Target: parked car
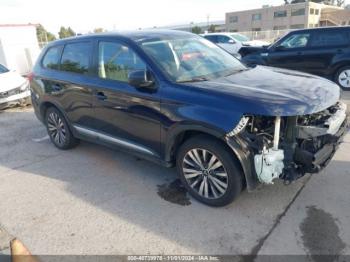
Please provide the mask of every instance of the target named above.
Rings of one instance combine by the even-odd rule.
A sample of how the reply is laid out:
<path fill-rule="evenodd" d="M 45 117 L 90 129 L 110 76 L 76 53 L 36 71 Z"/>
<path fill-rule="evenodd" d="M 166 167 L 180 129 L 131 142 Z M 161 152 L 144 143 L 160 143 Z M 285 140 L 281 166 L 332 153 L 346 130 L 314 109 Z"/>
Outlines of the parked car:
<path fill-rule="evenodd" d="M 218 45 L 224 49 L 231 54 L 237 56 L 239 52 L 240 49 L 245 46 L 259 47 L 269 45 L 269 43 L 264 41 L 256 40 L 250 40 L 248 37 L 238 33 L 209 33 L 207 34 L 201 35 L 208 40 Z"/>
<path fill-rule="evenodd" d="M 256 65 L 256 64 L 297 70 L 325 77 L 337 83 L 345 90 L 350 90 L 350 27 L 332 27 L 330 28 L 322 28 L 298 30 L 291 32 L 269 47 L 265 48 L 242 48 L 240 52 L 243 58 L 243 62 L 249 65 Z"/>
<path fill-rule="evenodd" d="M 31 103 L 29 85 L 29 81 L 21 76 L 15 71 L 11 71 L 4 66 L 0 64 L 0 110 L 5 108 L 11 106 L 19 104 L 24 105 Z"/>
<path fill-rule="evenodd" d="M 260 66 L 249 68 L 210 41 L 193 34 L 177 31 L 149 30 L 121 34 L 111 33 L 84 36 L 52 42 L 42 51 L 31 77 L 32 100 L 36 115 L 46 127 L 52 143 L 58 148 L 65 150 L 76 146 L 81 139 L 123 150 L 168 167 L 176 166 L 182 182 L 190 194 L 203 203 L 214 206 L 226 205 L 235 199 L 246 185 L 250 192 L 260 183 L 270 184 L 277 178 L 290 182 L 308 173 L 317 173 L 328 164 L 347 130 L 346 105 L 339 102 L 340 91 L 338 85 L 319 77 L 297 72 Z"/>

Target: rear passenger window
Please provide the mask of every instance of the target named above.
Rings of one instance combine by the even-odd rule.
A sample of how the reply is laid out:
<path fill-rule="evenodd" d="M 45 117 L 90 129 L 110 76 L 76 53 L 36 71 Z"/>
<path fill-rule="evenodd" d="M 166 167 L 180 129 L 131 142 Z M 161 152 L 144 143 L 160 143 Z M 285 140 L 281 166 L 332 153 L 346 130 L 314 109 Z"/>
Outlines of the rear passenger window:
<path fill-rule="evenodd" d="M 315 34 L 311 45 L 314 47 L 319 47 L 338 46 L 346 45 L 350 44 L 349 37 L 349 35 L 344 31 L 337 31 L 331 30 L 333 31 L 320 31 L 316 33 Z"/>
<path fill-rule="evenodd" d="M 90 56 L 92 52 L 92 48 L 91 43 L 87 43 L 86 42 L 82 43 L 78 43 L 66 44 L 63 51 L 60 68 L 62 71 L 73 72 L 73 73 L 86 74 L 88 73 L 89 66 Z"/>
<path fill-rule="evenodd" d="M 115 80 L 124 82 L 128 82 L 128 75 L 130 71 L 137 70 L 145 70 L 146 66 L 144 62 L 140 59 L 136 53 L 128 47 L 124 45 L 118 43 L 108 42 L 99 42 L 99 66 L 98 70 L 99 77 L 107 79 Z"/>
<path fill-rule="evenodd" d="M 59 65 L 59 60 L 61 52 L 62 47 L 60 46 L 55 46 L 57 47 L 53 47 L 49 48 L 44 57 L 42 63 L 43 67 L 53 69 L 58 69 Z"/>
<path fill-rule="evenodd" d="M 214 43 L 217 43 L 217 36 L 215 35 L 208 35 L 203 37 L 207 38 L 206 39 Z"/>

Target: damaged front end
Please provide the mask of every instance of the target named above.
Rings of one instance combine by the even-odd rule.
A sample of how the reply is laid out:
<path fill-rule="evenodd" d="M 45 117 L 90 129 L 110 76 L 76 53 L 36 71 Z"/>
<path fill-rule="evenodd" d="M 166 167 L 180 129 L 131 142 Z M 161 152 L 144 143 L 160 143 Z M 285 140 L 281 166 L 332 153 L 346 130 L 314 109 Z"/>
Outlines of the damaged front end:
<path fill-rule="evenodd" d="M 308 115 L 283 117 L 257 116 L 248 115 L 243 117 L 240 122 L 226 137 L 227 143 L 235 152 L 242 164 L 243 170 L 246 176 L 248 190 L 254 189 L 259 182 L 265 184 L 273 184 L 274 179 L 279 178 L 289 183 L 303 176 L 308 173 L 316 173 L 321 171 L 331 160 L 348 129 L 348 120 L 346 112 L 347 109 L 344 103 L 339 102 L 325 110 L 320 112 Z"/>

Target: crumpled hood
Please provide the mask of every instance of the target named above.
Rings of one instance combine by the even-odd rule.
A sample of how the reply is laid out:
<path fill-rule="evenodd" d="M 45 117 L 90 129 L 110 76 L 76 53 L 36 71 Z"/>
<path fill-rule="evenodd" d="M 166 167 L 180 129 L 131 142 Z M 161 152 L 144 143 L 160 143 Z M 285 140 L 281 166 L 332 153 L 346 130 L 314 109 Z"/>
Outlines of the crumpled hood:
<path fill-rule="evenodd" d="M 19 75 L 18 73 L 14 72 L 8 72 L 0 74 L 0 92 L 5 92 L 19 87 L 26 82 L 26 79 Z"/>
<path fill-rule="evenodd" d="M 236 73 L 230 76 L 204 82 L 199 82 L 191 84 L 201 88 L 209 89 L 220 94 L 224 94 L 230 96 L 230 101 L 232 101 L 232 107 L 234 111 L 250 114 L 276 116 L 291 116 L 311 114 L 324 110 L 338 102 L 340 98 L 340 90 L 338 86 L 332 82 L 323 78 L 300 72 L 276 68 L 261 66 Z"/>

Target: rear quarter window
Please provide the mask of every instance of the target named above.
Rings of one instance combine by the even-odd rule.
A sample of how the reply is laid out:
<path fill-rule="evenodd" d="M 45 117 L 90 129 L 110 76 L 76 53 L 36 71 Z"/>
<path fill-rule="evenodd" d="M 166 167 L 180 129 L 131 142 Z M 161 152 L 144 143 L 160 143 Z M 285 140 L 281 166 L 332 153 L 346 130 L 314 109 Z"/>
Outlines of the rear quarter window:
<path fill-rule="evenodd" d="M 349 45 L 350 40 L 349 39 L 349 34 L 347 31 L 343 30 L 330 30 L 326 31 L 321 31 L 315 32 L 312 41 L 311 46 L 314 47 L 325 47 L 340 46 Z"/>
<path fill-rule="evenodd" d="M 87 74 L 89 70 L 90 58 L 90 57 L 92 53 L 92 44 L 89 42 L 82 42 L 78 43 L 74 43 L 66 44 L 64 48 L 61 60 L 60 66 L 60 70 L 68 72 L 83 74 Z"/>
<path fill-rule="evenodd" d="M 62 48 L 62 46 L 55 46 L 50 48 L 49 48 L 44 57 L 42 61 L 42 66 L 45 68 L 55 69 L 59 69 L 59 61 Z"/>

